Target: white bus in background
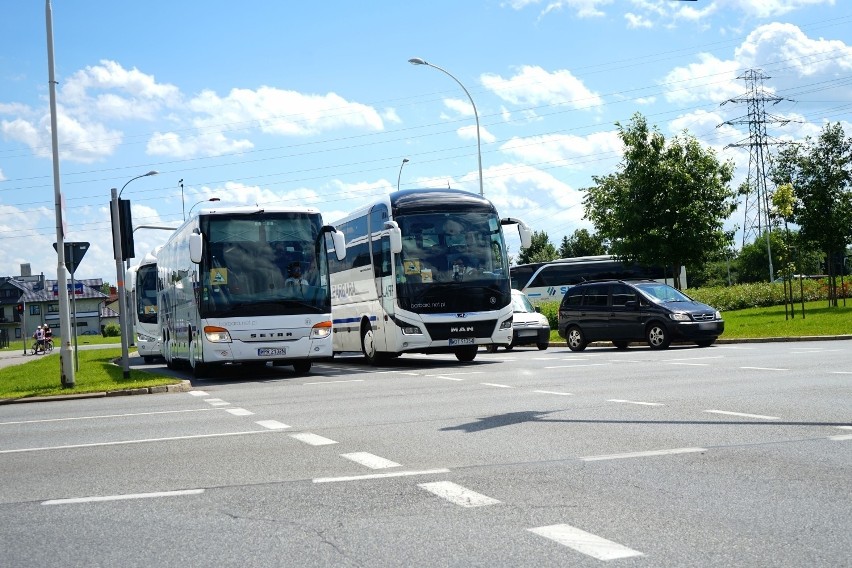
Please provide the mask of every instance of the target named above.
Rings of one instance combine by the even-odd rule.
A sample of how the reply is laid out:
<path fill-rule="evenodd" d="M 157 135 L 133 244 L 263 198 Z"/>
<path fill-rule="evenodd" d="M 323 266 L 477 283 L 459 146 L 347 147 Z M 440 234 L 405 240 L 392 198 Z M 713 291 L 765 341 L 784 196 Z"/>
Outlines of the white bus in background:
<path fill-rule="evenodd" d="M 157 253 L 160 248 L 146 254 L 139 263 L 128 270 L 126 280 L 130 287 L 129 291 L 130 309 L 132 331 L 135 335 L 135 342 L 139 356 L 143 358 L 146 363 L 150 363 L 161 356 L 161 345 L 158 325 L 157 292 Z"/>
<path fill-rule="evenodd" d="M 512 287 L 525 293 L 533 303 L 548 301 L 560 302 L 570 286 L 586 281 L 605 279 L 651 279 L 675 286 L 672 267 L 646 267 L 633 262 L 621 261 L 610 255 L 563 258 L 548 262 L 530 263 L 511 267 L 511 279 Z M 681 267 L 680 279 L 682 288 L 686 288 L 686 267 Z"/>
<path fill-rule="evenodd" d="M 202 376 L 216 367 L 228 364 L 259 365 L 292 365 L 297 373 L 308 373 L 314 360 L 332 357 L 331 306 L 326 240 L 327 234 L 339 255 L 345 254 L 345 239 L 332 227 L 324 224 L 320 213 L 316 208 L 233 207 L 203 209 L 177 229 L 157 255 L 159 291 L 158 295 L 160 336 L 163 354 L 170 369 L 182 364 L 189 364 L 195 376 Z"/>
<path fill-rule="evenodd" d="M 453 353 L 461 361 L 473 361 L 479 346 L 510 343 L 512 336 L 512 311 L 508 261 L 502 225 L 517 223 L 523 246 L 529 246 L 530 234 L 525 225 L 514 219 L 501 219 L 490 201 L 472 193 L 449 189 L 399 190 L 385 196 L 337 221 L 334 226 L 346 236 L 347 254 L 341 262 L 330 256 L 335 353 L 361 351 L 371 364 L 409 352 L 431 353 Z"/>

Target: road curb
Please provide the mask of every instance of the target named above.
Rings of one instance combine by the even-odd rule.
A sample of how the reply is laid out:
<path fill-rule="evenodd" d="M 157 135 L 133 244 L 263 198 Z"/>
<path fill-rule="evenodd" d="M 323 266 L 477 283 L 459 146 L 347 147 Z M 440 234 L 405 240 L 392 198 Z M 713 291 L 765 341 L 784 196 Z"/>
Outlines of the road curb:
<path fill-rule="evenodd" d="M 67 400 L 71 400 L 125 396 L 148 394 L 157 394 L 179 392 L 187 392 L 191 390 L 192 386 L 190 380 L 182 380 L 180 383 L 171 385 L 163 385 L 151 387 L 145 387 L 130 389 L 124 389 L 113 391 L 69 394 L 49 396 L 29 397 L 14 399 L 4 399 L 0 400 L 0 405 L 40 402 Z"/>

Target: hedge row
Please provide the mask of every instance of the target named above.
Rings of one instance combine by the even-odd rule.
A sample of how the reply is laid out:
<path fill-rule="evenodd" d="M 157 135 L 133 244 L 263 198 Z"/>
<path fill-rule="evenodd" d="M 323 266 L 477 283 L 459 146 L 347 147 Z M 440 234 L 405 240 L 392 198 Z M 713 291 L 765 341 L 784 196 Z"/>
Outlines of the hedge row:
<path fill-rule="evenodd" d="M 753 283 L 718 287 L 692 288 L 686 290 L 687 295 L 698 301 L 702 302 L 723 311 L 728 311 L 759 307 L 766 307 L 784 304 L 784 287 L 782 283 Z M 794 302 L 800 302 L 804 293 L 804 301 L 827 300 L 828 296 L 828 289 L 826 280 L 804 280 L 800 289 L 799 281 L 794 281 L 793 292 Z M 554 301 L 546 301 L 537 304 L 542 314 L 546 316 L 553 330 L 558 329 L 558 311 L 559 303 Z M 845 277 L 842 290 L 838 279 L 838 288 L 841 297 L 852 297 L 852 278 Z"/>

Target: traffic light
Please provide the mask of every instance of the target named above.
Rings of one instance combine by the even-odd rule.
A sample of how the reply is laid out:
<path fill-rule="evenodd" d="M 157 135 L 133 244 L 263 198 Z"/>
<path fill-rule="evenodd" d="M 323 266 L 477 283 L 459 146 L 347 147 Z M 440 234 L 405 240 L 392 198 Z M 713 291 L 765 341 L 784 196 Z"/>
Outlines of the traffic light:
<path fill-rule="evenodd" d="M 16 308 L 18 315 L 23 314 L 24 310 L 24 306 L 22 303 L 18 303 L 20 304 L 17 304 Z"/>

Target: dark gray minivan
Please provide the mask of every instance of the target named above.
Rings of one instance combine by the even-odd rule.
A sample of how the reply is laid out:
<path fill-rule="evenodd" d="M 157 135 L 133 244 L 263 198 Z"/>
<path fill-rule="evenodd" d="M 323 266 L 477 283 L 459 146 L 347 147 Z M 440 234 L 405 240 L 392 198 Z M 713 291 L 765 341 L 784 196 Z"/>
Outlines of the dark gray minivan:
<path fill-rule="evenodd" d="M 697 302 L 671 286 L 652 280 L 608 280 L 581 283 L 568 289 L 560 305 L 558 316 L 558 334 L 565 339 L 571 351 L 582 351 L 591 341 L 610 341 L 619 349 L 626 349 L 630 342 L 647 342 L 651 349 L 667 349 L 672 341 L 690 341 L 702 347 L 711 346 L 724 331 L 724 322 L 719 311 L 707 305 Z"/>

